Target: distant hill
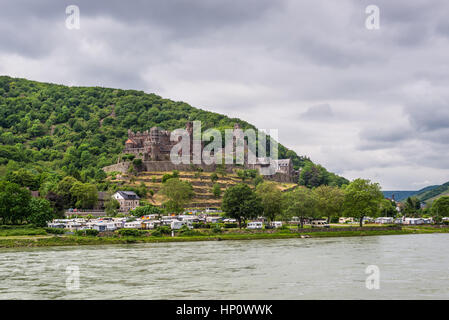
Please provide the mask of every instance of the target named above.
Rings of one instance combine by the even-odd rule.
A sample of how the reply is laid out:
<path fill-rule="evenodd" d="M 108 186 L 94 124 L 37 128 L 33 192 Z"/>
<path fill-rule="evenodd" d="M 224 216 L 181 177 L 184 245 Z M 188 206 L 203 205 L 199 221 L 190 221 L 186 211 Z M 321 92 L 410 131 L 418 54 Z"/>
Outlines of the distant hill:
<path fill-rule="evenodd" d="M 449 182 L 442 185 L 435 185 L 429 186 L 419 190 L 413 191 L 383 191 L 384 196 L 391 199 L 394 194 L 395 201 L 401 201 L 405 200 L 409 197 L 415 196 L 423 202 L 425 202 L 431 199 L 441 197 L 439 196 L 446 195 L 449 191 Z"/>
<path fill-rule="evenodd" d="M 419 191 L 401 191 L 395 190 L 397 191 L 383 191 L 384 197 L 387 198 L 392 199 L 393 195 L 396 201 L 401 201 L 406 199 L 409 197 L 416 195 Z"/>
<path fill-rule="evenodd" d="M 415 195 L 422 201 L 425 202 L 431 202 L 436 199 L 442 196 L 447 195 L 449 194 L 449 182 L 445 183 L 429 190 L 425 190 Z"/>

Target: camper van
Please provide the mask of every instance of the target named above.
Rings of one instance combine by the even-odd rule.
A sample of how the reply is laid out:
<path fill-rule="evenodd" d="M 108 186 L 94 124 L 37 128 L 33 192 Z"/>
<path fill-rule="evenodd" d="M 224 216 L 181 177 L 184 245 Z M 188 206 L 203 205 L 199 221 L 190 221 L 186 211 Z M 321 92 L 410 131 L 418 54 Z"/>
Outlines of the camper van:
<path fill-rule="evenodd" d="M 282 221 L 273 221 L 270 223 L 271 227 L 276 228 L 281 228 L 283 224 Z"/>
<path fill-rule="evenodd" d="M 329 228 L 330 226 L 327 222 L 326 220 L 313 220 L 311 223 L 311 227 L 314 228 Z"/>
<path fill-rule="evenodd" d="M 249 222 L 247 225 L 247 229 L 262 229 L 263 225 L 262 222 Z"/>
<path fill-rule="evenodd" d="M 354 218 L 352 217 L 340 217 L 339 219 L 339 223 L 343 224 L 346 223 L 352 223 L 354 222 Z"/>
<path fill-rule="evenodd" d="M 193 227 L 191 222 L 189 221 L 183 221 L 173 220 L 170 225 L 172 230 L 177 230 L 181 228 L 181 227 L 185 225 L 190 229 L 194 228 Z"/>

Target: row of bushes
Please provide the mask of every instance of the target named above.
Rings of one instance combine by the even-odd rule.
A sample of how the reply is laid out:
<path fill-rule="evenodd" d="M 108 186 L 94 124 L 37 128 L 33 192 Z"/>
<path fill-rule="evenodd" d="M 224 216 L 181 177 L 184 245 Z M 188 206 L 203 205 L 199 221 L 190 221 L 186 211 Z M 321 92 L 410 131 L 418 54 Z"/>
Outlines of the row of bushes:
<path fill-rule="evenodd" d="M 198 223 L 193 223 L 192 225 L 194 229 L 208 229 L 216 227 L 214 226 L 218 226 L 221 228 L 227 228 L 225 229 L 233 228 L 237 228 L 239 224 L 235 223 L 208 223 L 200 222 Z"/>

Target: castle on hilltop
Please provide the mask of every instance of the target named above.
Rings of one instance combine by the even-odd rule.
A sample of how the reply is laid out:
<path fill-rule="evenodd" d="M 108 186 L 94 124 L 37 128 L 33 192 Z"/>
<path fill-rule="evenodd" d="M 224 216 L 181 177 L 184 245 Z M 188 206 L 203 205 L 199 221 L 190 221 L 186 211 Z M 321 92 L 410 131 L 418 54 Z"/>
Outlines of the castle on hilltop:
<path fill-rule="evenodd" d="M 187 171 L 192 170 L 192 166 L 184 164 L 175 164 L 170 161 L 170 155 L 172 148 L 181 140 L 180 136 L 178 141 L 170 141 L 171 132 L 153 126 L 149 131 L 139 132 L 134 132 L 128 129 L 128 138 L 125 143 L 123 153 L 128 154 L 133 154 L 137 158 L 142 159 L 143 166 L 141 170 L 148 171 L 167 171 L 174 170 Z M 293 182 L 297 181 L 298 171 L 295 171 L 291 159 L 280 159 L 276 160 L 268 158 L 257 158 L 255 164 L 248 164 L 248 149 L 247 142 L 244 140 L 244 162 L 243 167 L 249 169 L 256 169 L 268 179 L 284 182 Z M 104 168 L 105 171 L 126 171 L 130 162 L 122 162 L 120 158 L 117 164 Z M 185 127 L 190 139 L 190 159 L 193 159 L 194 148 L 193 147 L 193 124 L 189 120 Z M 210 165 L 202 164 L 194 166 L 200 167 L 205 171 L 215 171 L 218 165 L 214 164 Z M 232 172 L 233 168 L 237 168 L 237 165 L 226 165 L 226 170 Z M 236 123 L 234 126 L 234 132 L 241 127 Z M 202 154 L 205 144 L 202 140 L 201 145 L 201 154 Z M 236 135 L 234 135 L 234 148 L 235 144 Z M 235 148 L 233 152 L 235 157 Z"/>
<path fill-rule="evenodd" d="M 171 141 L 170 139 L 171 131 L 163 130 L 157 127 L 153 127 L 148 131 L 140 132 L 138 131 L 135 133 L 128 129 L 128 138 L 125 144 L 124 153 L 133 154 L 137 157 L 141 158 L 145 161 L 166 161 L 170 160 L 170 153 L 172 149 L 179 141 Z M 186 122 L 186 129 L 189 134 L 190 140 L 190 156 L 193 157 L 193 127 L 192 122 Z M 202 143 L 201 151 L 203 148 L 205 143 Z"/>

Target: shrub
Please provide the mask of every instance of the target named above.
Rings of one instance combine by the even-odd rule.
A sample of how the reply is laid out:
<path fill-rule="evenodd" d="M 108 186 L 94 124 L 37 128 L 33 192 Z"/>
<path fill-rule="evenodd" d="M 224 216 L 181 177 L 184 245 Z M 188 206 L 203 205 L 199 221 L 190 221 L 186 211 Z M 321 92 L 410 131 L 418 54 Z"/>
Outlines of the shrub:
<path fill-rule="evenodd" d="M 178 231 L 179 235 L 184 236 L 196 236 L 201 235 L 201 232 L 189 229 L 186 225 L 183 225 Z"/>
<path fill-rule="evenodd" d="M 212 182 L 216 182 L 219 178 L 217 174 L 216 173 L 212 173 L 214 174 L 211 174 L 210 178 Z"/>
<path fill-rule="evenodd" d="M 193 228 L 197 229 L 206 228 L 211 228 L 211 224 L 209 224 L 202 222 L 197 222 L 199 223 L 194 223 L 192 224 Z"/>
<path fill-rule="evenodd" d="M 65 230 L 60 228 L 50 228 L 46 227 L 48 228 L 44 228 L 45 231 L 50 234 L 64 234 L 65 232 Z"/>
<path fill-rule="evenodd" d="M 133 162 L 134 167 L 136 167 L 140 168 L 142 165 L 142 159 L 138 158 L 137 159 L 133 159 L 132 164 Z"/>
<path fill-rule="evenodd" d="M 166 234 L 170 235 L 171 233 L 171 228 L 168 226 L 159 226 L 156 230 L 160 232 L 162 233 L 160 234 Z"/>
<path fill-rule="evenodd" d="M 84 230 L 77 230 L 75 233 L 75 235 L 80 236 L 97 236 L 99 233 L 99 231 L 94 229 L 86 229 Z"/>
<path fill-rule="evenodd" d="M 140 230 L 134 229 L 121 229 L 117 231 L 120 236 L 140 236 L 142 234 Z"/>
<path fill-rule="evenodd" d="M 174 177 L 172 176 L 174 175 L 168 174 L 164 174 L 162 178 L 162 183 L 164 183 L 168 180 Z"/>
<path fill-rule="evenodd" d="M 215 198 L 219 198 L 221 194 L 221 189 L 220 184 L 216 183 L 213 185 L 212 192 Z"/>
<path fill-rule="evenodd" d="M 148 205 L 138 207 L 130 212 L 133 216 L 140 217 L 146 215 L 157 214 L 161 214 L 163 213 L 163 209 L 160 208 L 150 204 L 146 204 Z"/>
<path fill-rule="evenodd" d="M 237 228 L 238 226 L 238 224 L 236 223 L 226 223 L 222 226 L 225 228 Z"/>
<path fill-rule="evenodd" d="M 220 225 L 219 226 L 218 224 L 214 226 L 212 230 L 212 232 L 216 234 L 218 233 L 222 233 L 223 231 Z"/>
<path fill-rule="evenodd" d="M 151 235 L 151 236 L 160 237 L 162 236 L 162 234 L 160 230 L 156 230 L 152 232 Z"/>

